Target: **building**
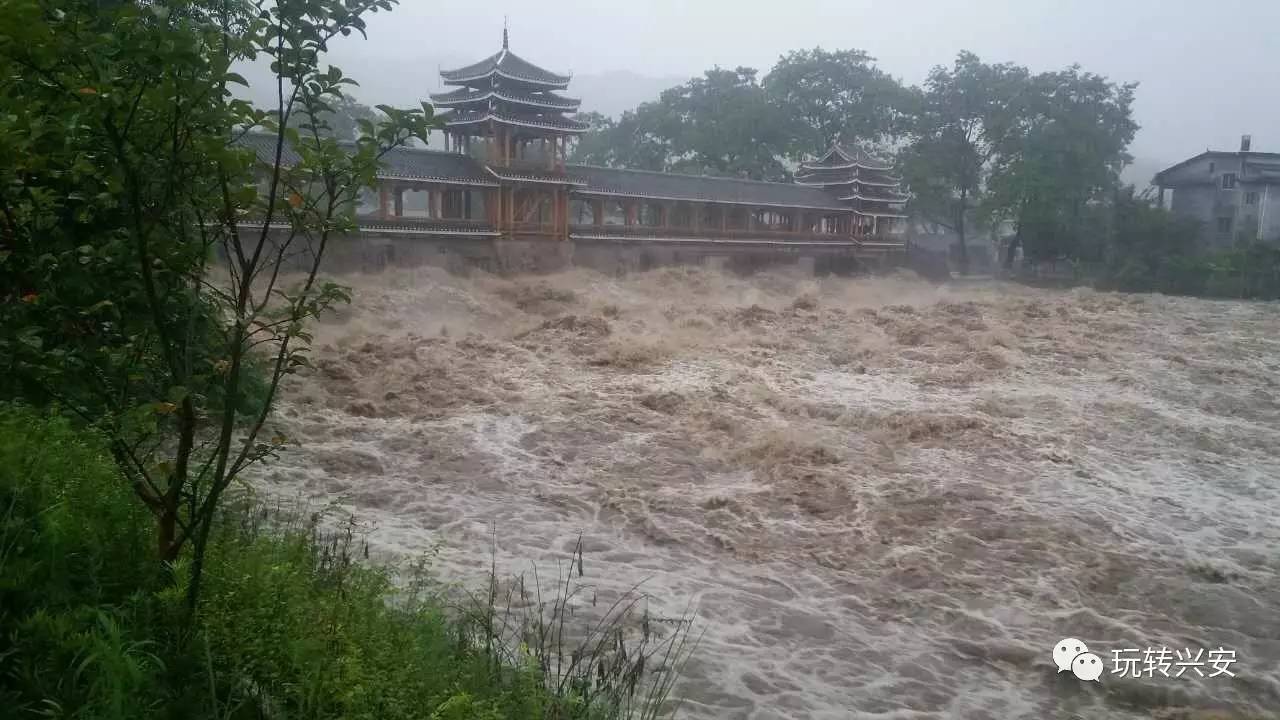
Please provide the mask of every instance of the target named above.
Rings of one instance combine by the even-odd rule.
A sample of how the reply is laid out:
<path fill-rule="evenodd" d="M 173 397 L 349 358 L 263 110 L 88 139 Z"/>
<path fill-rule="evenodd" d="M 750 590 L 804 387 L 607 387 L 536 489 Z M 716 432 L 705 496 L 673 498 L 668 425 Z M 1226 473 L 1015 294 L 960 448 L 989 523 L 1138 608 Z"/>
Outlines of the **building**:
<path fill-rule="evenodd" d="M 1225 247 L 1240 242 L 1258 241 L 1280 243 L 1280 154 L 1251 151 L 1251 137 L 1243 136 L 1239 152 L 1208 151 L 1172 166 L 1156 174 L 1153 183 L 1159 190 L 1159 204 L 1177 215 L 1200 220 L 1202 243 L 1207 247 Z"/>
<path fill-rule="evenodd" d="M 551 268 L 570 262 L 640 268 L 674 262 L 713 260 L 730 264 L 736 257 L 765 256 L 845 269 L 904 254 L 901 206 L 906 200 L 889 165 L 835 146 L 820 159 L 802 166 L 798 183 L 778 183 L 567 164 L 570 142 L 589 127 L 571 117 L 581 101 L 561 94 L 570 85 L 570 76 L 548 71 L 514 54 L 505 30 L 500 51 L 476 64 L 440 73 L 445 84 L 455 89 L 430 96 L 445 123 L 446 152 L 403 147 L 385 155 L 375 190 L 364 195 L 356 215 L 367 246 L 382 241 L 398 263 L 405 254 L 420 256 L 423 247 L 448 241 L 450 253 L 463 255 L 503 270 Z M 273 148 L 263 137 L 247 136 L 243 142 L 258 145 L 259 156 L 270 159 Z M 379 265 L 365 258 L 361 266 Z"/>
<path fill-rule="evenodd" d="M 900 234 L 907 217 L 903 209 L 909 197 L 901 192 L 901 178 L 892 174 L 892 168 L 889 164 L 875 160 L 861 150 L 851 152 L 835 143 L 827 153 L 816 161 L 802 163 L 795 177 L 797 184 L 817 187 L 836 193 L 840 201 L 850 203 L 853 211 L 853 234 L 860 236 L 879 236 Z"/>

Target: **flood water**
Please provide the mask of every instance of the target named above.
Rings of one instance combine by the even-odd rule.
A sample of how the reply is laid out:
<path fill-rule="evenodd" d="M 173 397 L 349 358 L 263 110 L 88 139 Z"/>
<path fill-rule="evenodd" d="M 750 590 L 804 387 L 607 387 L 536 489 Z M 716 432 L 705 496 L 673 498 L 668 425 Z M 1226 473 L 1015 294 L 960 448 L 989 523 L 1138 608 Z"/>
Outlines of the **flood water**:
<path fill-rule="evenodd" d="M 384 556 L 412 556 L 437 547 L 434 572 L 444 580 L 483 584 L 493 552 L 501 573 L 536 565 L 553 577 L 582 535 L 589 575 L 614 589 L 640 583 L 658 612 L 692 611 L 702 639 L 685 671 L 683 718 L 1160 718 L 1168 720 L 1278 716 L 1280 703 L 1280 306 L 1267 304 L 1021 288 L 1016 286 L 937 287 L 912 278 L 813 279 L 777 274 L 741 278 L 699 269 L 664 269 L 620 279 L 580 270 L 541 278 L 452 277 L 436 269 L 340 279 L 355 287 L 354 304 L 319 326 L 315 372 L 290 380 L 276 422 L 299 444 L 258 478 L 272 493 L 339 504 L 370 524 L 373 547 Z M 1050 650 L 1063 637 L 1080 638 L 1111 667 L 1112 650 L 1124 648 L 1233 649 L 1235 677 L 1118 677 L 1109 672 L 1094 684 L 1057 671 Z"/>

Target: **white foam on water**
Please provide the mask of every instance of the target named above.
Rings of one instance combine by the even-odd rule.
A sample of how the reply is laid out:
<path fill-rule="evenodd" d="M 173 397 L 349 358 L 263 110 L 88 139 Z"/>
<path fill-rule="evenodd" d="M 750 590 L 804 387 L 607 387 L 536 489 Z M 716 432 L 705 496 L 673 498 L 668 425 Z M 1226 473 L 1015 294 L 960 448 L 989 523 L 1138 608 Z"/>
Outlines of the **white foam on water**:
<path fill-rule="evenodd" d="M 537 279 L 457 278 L 432 270 L 356 278 L 353 306 L 321 326 L 316 372 L 290 380 L 275 421 L 302 445 L 258 480 L 270 492 L 340 505 L 374 526 L 370 542 L 384 554 L 411 556 L 439 546 L 435 572 L 445 581 L 481 586 L 490 567 L 555 578 L 582 537 L 588 576 L 606 593 L 641 583 L 656 613 L 674 616 L 690 608 L 703 639 L 681 685 L 686 717 L 1040 718 L 1061 716 L 1193 718 L 1183 707 L 1249 718 L 1280 706 L 1280 331 L 1275 305 L 1001 287 L 937 288 L 907 277 L 820 280 L 773 274 L 741 278 L 695 269 L 664 269 L 621 280 L 578 270 Z M 1105 659 L 1113 647 L 1234 647 L 1239 678 L 1063 681 L 1049 656 L 1053 642 L 1078 636 Z"/>

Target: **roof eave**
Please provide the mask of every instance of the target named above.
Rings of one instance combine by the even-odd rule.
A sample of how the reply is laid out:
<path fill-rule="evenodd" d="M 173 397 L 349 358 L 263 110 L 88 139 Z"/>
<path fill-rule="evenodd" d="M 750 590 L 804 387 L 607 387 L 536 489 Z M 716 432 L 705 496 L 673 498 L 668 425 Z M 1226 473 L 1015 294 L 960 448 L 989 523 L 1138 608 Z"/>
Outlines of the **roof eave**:
<path fill-rule="evenodd" d="M 730 200 L 725 200 L 710 198 L 667 195 L 659 195 L 640 193 L 616 191 L 588 187 L 587 189 L 575 191 L 579 194 L 606 197 L 622 197 L 653 200 L 683 202 L 737 205 L 755 207 L 773 207 L 791 209 L 820 210 L 845 213 L 850 212 L 851 208 L 839 206 L 825 206 L 805 204 Z"/>

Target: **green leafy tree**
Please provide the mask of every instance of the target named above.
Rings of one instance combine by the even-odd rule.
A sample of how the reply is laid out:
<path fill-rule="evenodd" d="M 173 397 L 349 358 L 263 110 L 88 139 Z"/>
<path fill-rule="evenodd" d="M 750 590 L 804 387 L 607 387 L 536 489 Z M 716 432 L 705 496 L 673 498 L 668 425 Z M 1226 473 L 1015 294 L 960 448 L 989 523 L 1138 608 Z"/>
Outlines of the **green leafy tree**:
<path fill-rule="evenodd" d="M 676 171 L 765 180 L 786 180 L 787 172 L 781 161 L 789 138 L 784 114 L 769 99 L 757 79 L 757 70 L 740 67 L 733 70 L 717 68 L 705 72 L 704 76 L 663 92 L 659 102 L 663 110 L 655 116 L 655 128 L 659 137 L 667 139 L 673 153 L 672 169 Z"/>
<path fill-rule="evenodd" d="M 354 205 L 359 189 L 372 184 L 381 155 L 436 126 L 429 107 L 403 111 L 381 105 L 385 123 L 359 119 L 360 137 L 353 145 L 340 146 L 329 120 L 351 79 L 320 60 L 333 38 L 364 30 L 363 14 L 392 8 L 393 0 L 309 0 L 302 2 L 172 0 L 147 4 L 14 0 L 0 5 L 0 155 L 5 162 L 0 190 L 0 293 L 0 346 L 6 394 L 31 401 L 52 401 L 105 431 L 116 462 L 156 521 L 157 555 L 169 564 L 191 549 L 188 601 L 195 610 L 209 533 L 223 493 L 245 469 L 279 451 L 288 439 L 266 428 L 279 381 L 308 362 L 306 321 L 346 298 L 345 289 L 319 279 L 320 264 L 333 237 L 354 229 Z M 233 97 L 229 86 L 245 82 L 229 68 L 260 56 L 270 59 L 277 105 L 263 111 Z"/>
<path fill-rule="evenodd" d="M 834 141 L 850 146 L 861 145 L 871 148 L 885 144 L 904 130 L 905 110 L 910 107 L 911 95 L 896 80 L 875 66 L 873 57 L 858 49 L 831 51 L 816 49 L 793 51 L 780 58 L 763 82 L 767 94 L 785 115 L 791 135 L 787 147 L 791 157 L 797 159 L 821 153 Z"/>
<path fill-rule="evenodd" d="M 790 137 L 785 115 L 767 96 L 753 68 L 729 70 L 715 68 L 684 84 L 664 91 L 658 101 L 643 104 L 614 121 L 597 116 L 596 128 L 577 143 L 574 161 L 605 166 L 770 180 L 785 180 L 788 172 L 781 161 Z"/>
<path fill-rule="evenodd" d="M 1014 221 L 1016 233 L 1005 255 L 1006 265 L 1011 265 L 1016 247 L 1023 246 L 1029 257 L 1043 259 L 1066 256 L 1097 262 L 1104 248 L 1095 240 L 1105 234 L 1098 221 L 1100 213 L 1090 211 L 1090 205 L 1107 201 L 1119 185 L 1119 173 L 1131 159 L 1126 150 L 1138 128 L 1131 115 L 1135 85 L 1118 85 L 1073 66 L 1065 70 L 1040 74 L 1032 78 L 1016 131 L 1007 134 L 992 169 L 986 201 L 988 218 Z"/>
<path fill-rule="evenodd" d="M 982 205 L 989 175 L 999 152 L 1025 121 L 1027 104 L 1031 92 L 1028 70 L 1012 64 L 985 64 L 973 53 L 961 52 L 951 67 L 934 67 L 918 100 L 920 104 L 912 124 L 913 141 L 903 154 L 904 175 L 914 197 L 909 210 L 924 219 L 954 231 L 958 237 L 961 272 L 968 270 L 967 236 L 977 208 Z"/>
<path fill-rule="evenodd" d="M 669 140 L 660 137 L 651 129 L 657 126 L 657 117 L 663 110 L 656 102 L 642 105 L 634 111 L 626 111 L 617 121 L 597 113 L 579 114 L 578 119 L 591 123 L 592 128 L 575 143 L 571 157 L 573 162 L 602 166 L 660 171 L 670 168 L 672 153 Z"/>

